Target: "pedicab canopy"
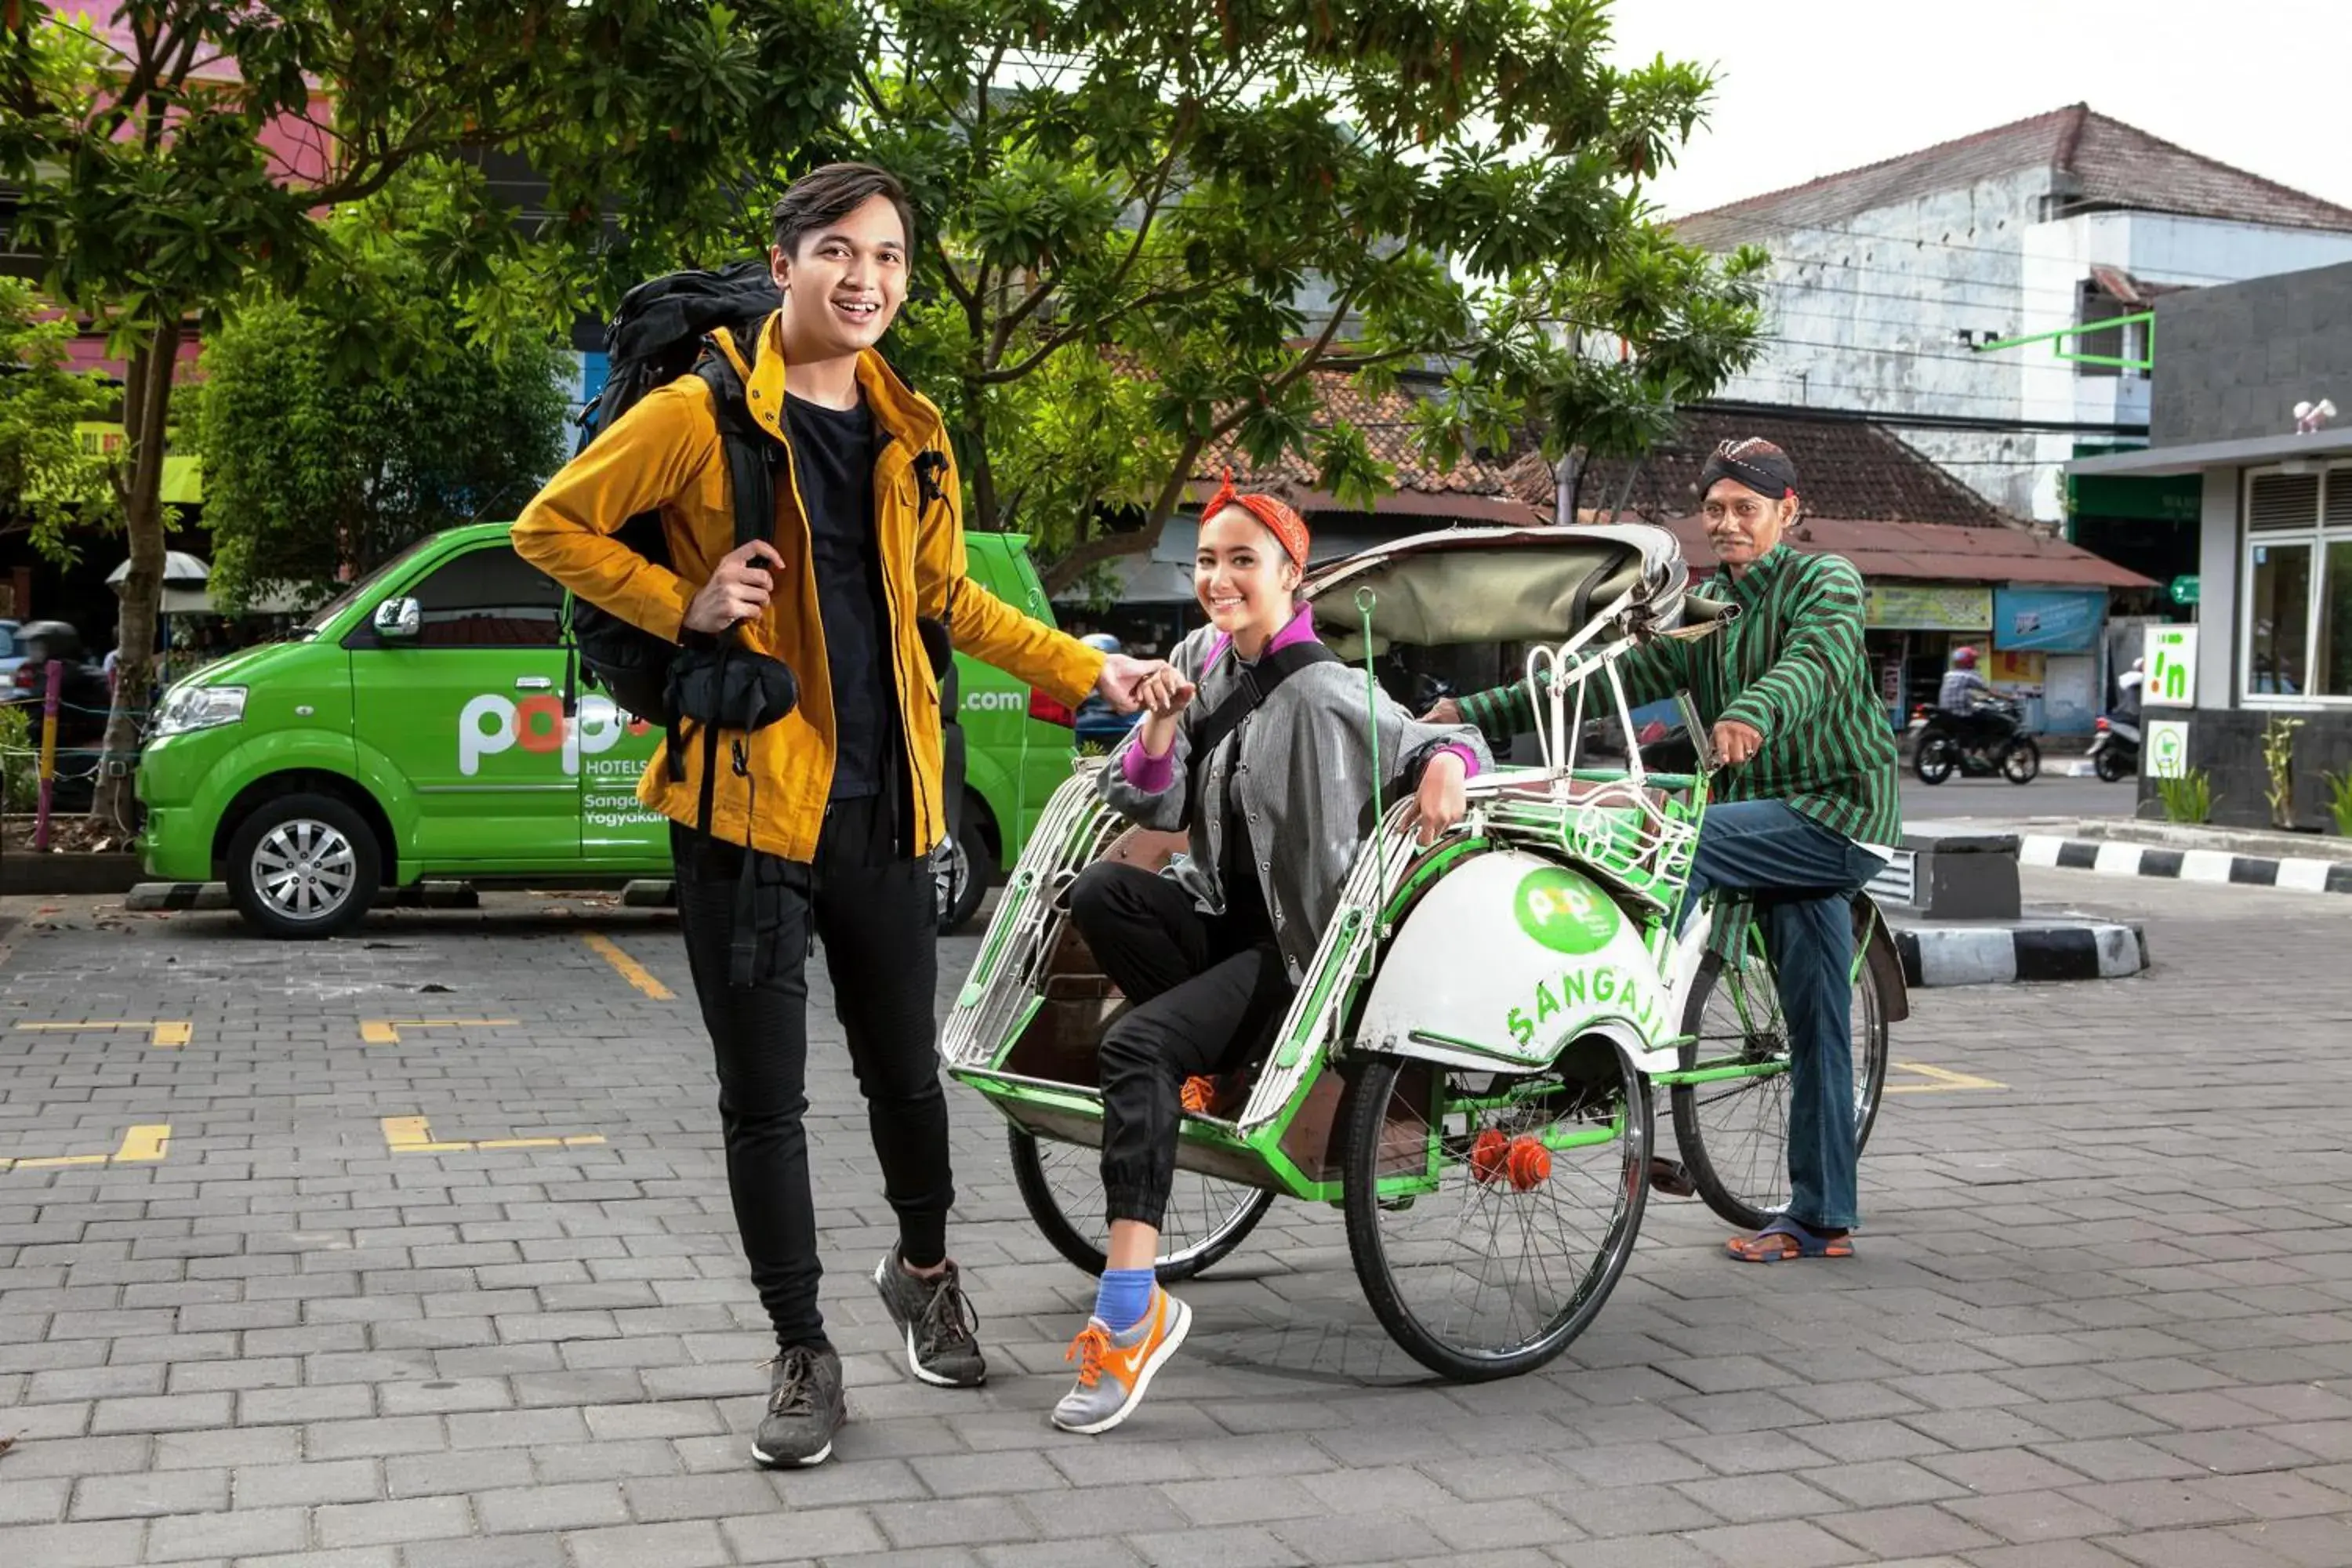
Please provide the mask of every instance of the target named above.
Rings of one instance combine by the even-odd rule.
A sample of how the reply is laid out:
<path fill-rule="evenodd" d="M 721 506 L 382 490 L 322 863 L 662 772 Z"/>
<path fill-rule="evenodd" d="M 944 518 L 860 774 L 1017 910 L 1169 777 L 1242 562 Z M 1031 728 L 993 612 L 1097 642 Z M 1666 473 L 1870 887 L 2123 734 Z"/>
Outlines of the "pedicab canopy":
<path fill-rule="evenodd" d="M 1309 575 L 1300 592 L 1314 607 L 1318 630 L 1333 651 L 1349 659 L 1362 657 L 1364 617 L 1358 590 L 1371 594 L 1371 652 L 1378 655 L 1392 646 L 1428 647 L 1482 642 L 1536 642 L 1563 640 L 1600 616 L 1632 609 L 1646 630 L 1665 631 L 1717 617 L 1724 608 L 1685 593 L 1688 574 L 1677 539 L 1667 530 L 1643 523 L 1565 527 L 1463 528 L 1423 533 L 1381 545 L 1322 567 Z"/>

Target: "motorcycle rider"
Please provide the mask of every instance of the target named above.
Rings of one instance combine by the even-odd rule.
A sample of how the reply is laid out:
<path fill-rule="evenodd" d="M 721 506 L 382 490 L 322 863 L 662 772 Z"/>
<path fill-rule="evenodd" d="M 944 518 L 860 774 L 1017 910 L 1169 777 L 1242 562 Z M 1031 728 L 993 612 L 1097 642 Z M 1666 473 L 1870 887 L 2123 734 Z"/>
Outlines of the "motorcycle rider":
<path fill-rule="evenodd" d="M 1952 652 L 1951 665 L 1942 679 L 1937 706 L 1948 714 L 1955 736 L 1965 752 L 1980 752 L 1997 742 L 2007 727 L 1999 715 L 1981 711 L 1996 696 L 1991 687 L 1977 670 L 1978 654 L 1972 647 L 1964 646 Z"/>

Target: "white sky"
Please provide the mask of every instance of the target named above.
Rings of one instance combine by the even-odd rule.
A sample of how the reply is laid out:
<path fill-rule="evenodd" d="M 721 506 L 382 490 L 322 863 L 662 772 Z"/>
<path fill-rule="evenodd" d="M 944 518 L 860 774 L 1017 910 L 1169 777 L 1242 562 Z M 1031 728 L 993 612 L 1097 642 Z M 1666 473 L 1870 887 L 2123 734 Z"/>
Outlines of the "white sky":
<path fill-rule="evenodd" d="M 1776 189 L 2078 102 L 2194 152 L 2352 207 L 2351 5 L 2345 0 L 1616 0 L 1611 10 L 1621 65 L 1664 55 L 1715 67 L 1717 89 L 1708 124 L 1696 133 L 1679 165 L 1653 184 L 1652 195 L 1675 216 Z"/>

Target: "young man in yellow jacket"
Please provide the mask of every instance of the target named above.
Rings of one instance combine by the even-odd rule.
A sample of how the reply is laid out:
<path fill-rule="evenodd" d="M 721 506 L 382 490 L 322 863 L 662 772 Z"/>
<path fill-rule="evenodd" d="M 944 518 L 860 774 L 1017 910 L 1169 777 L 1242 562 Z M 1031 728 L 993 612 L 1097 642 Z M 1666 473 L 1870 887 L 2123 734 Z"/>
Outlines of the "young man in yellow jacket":
<path fill-rule="evenodd" d="M 952 1194 L 946 1110 L 935 1058 L 936 899 L 927 860 L 945 824 L 938 687 L 917 628 L 919 617 L 950 622 L 955 646 L 1074 705 L 1097 690 L 1127 711 L 1150 665 L 1092 649 L 1004 605 L 966 576 L 957 477 L 941 416 L 874 352 L 906 296 L 913 216 L 898 180 L 872 166 L 836 163 L 797 180 L 774 209 L 771 267 L 782 300 L 752 345 L 715 335 L 742 382 L 751 419 L 778 445 L 774 535 L 739 547 L 710 384 L 694 374 L 649 392 L 548 484 L 514 525 L 517 552 L 581 597 L 665 638 L 727 635 L 792 667 L 803 696 L 791 714 L 750 734 L 742 763 L 693 742 L 656 754 L 639 797 L 671 818 L 680 920 L 699 1002 L 714 1045 L 730 1192 L 752 1279 L 776 1329 L 780 1351 L 752 1455 L 768 1467 L 822 1463 L 845 1413 L 841 1368 L 817 1310 L 818 1258 L 805 1135 L 806 956 L 820 937 L 900 1238 L 874 1273 L 917 1379 L 941 1386 L 977 1386 L 986 1373 L 944 1232 Z M 759 931 L 751 984 L 731 984 L 740 881 L 750 855 Z M 672 565 L 655 564 L 612 535 L 632 516 L 658 508 Z M 705 756 L 720 757 L 701 827 Z"/>

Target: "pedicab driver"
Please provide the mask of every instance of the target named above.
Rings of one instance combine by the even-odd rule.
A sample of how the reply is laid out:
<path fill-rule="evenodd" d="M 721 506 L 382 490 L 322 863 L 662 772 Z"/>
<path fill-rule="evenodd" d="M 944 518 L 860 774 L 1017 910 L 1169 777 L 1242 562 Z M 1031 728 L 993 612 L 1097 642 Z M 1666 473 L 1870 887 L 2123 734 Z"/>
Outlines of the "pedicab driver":
<path fill-rule="evenodd" d="M 1721 635 L 1693 644 L 1660 639 L 1618 664 L 1634 705 L 1690 690 L 1722 766 L 1706 813 L 1683 907 L 1685 917 L 1707 890 L 1728 889 L 1752 898 L 1765 928 L 1791 1041 L 1789 1160 L 1792 1198 L 1785 1214 L 1756 1236 L 1732 1238 L 1729 1255 L 1749 1263 L 1852 1255 L 1851 1230 L 1859 1222 L 1850 1025 L 1851 897 L 1884 863 L 1863 845 L 1893 843 L 1900 831 L 1895 747 L 1864 654 L 1864 585 L 1853 565 L 1836 555 L 1801 553 L 1781 540 L 1801 511 L 1796 468 L 1782 448 L 1767 441 L 1724 442 L 1702 468 L 1705 527 L 1721 568 L 1706 590 L 1742 610 Z M 1492 737 L 1534 728 L 1536 712 L 1524 682 L 1436 704 L 1427 721 L 1469 721 Z"/>

